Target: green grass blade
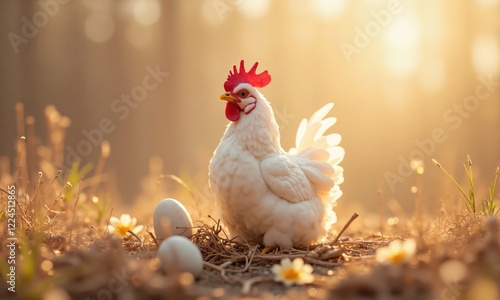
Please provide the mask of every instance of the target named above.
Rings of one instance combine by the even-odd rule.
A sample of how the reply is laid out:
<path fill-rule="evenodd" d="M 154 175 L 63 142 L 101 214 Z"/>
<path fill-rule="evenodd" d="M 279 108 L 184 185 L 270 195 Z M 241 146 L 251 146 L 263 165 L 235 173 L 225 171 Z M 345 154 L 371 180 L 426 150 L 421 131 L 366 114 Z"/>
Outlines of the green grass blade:
<path fill-rule="evenodd" d="M 433 161 L 436 165 L 439 168 L 447 175 L 459 190 L 463 196 L 466 200 L 466 206 L 467 210 L 471 213 L 473 212 L 470 204 L 471 203 L 469 198 L 462 188 L 450 173 L 439 163 L 434 159 L 433 160 Z"/>
<path fill-rule="evenodd" d="M 469 185 L 468 190 L 469 197 L 468 198 L 468 202 L 470 206 L 473 213 L 476 214 L 476 205 L 474 187 L 472 171 L 472 167 L 470 163 L 469 164 L 469 169 L 464 163 L 464 168 L 466 172 L 468 180 Z"/>
<path fill-rule="evenodd" d="M 500 210 L 496 208 L 495 199 L 494 200 L 495 195 L 497 180 L 498 182 L 498 177 L 500 172 L 500 168 L 498 166 L 495 173 L 495 177 L 493 182 L 489 187 L 489 198 L 487 202 L 485 199 L 486 205 L 486 212 L 482 212 L 487 216 L 494 216 L 498 214 Z"/>

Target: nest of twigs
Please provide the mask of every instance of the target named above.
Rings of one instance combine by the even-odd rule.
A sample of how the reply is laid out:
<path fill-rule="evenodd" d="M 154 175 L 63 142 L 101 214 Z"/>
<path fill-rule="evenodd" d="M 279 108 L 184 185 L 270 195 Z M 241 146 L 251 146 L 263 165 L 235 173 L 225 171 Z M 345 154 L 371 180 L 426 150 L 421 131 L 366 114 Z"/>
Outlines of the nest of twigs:
<path fill-rule="evenodd" d="M 196 229 L 196 233 L 192 236 L 192 240 L 199 248 L 203 256 L 205 267 L 214 270 L 223 281 L 231 284 L 240 283 L 242 287 L 241 294 L 248 294 L 254 283 L 268 281 L 272 281 L 271 266 L 278 263 L 285 258 L 301 258 L 307 263 L 313 266 L 318 276 L 334 274 L 339 266 L 343 266 L 347 262 L 351 265 L 360 264 L 358 265 L 372 264 L 376 249 L 399 237 L 372 235 L 360 238 L 340 237 L 358 214 L 354 214 L 338 235 L 330 241 L 306 247 L 286 249 L 276 249 L 266 254 L 262 254 L 263 246 L 251 243 L 240 237 L 230 238 L 218 220 L 213 220 L 213 224 L 202 223 Z"/>

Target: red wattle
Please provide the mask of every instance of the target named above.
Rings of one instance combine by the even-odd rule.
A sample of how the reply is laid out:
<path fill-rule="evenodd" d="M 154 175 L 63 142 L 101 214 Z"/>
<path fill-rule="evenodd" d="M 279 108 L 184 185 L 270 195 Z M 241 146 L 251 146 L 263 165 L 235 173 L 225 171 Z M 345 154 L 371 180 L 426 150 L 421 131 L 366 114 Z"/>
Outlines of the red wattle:
<path fill-rule="evenodd" d="M 240 115 L 240 110 L 239 106 L 235 103 L 231 102 L 227 102 L 225 112 L 226 118 L 231 121 L 236 121 L 239 119 Z"/>

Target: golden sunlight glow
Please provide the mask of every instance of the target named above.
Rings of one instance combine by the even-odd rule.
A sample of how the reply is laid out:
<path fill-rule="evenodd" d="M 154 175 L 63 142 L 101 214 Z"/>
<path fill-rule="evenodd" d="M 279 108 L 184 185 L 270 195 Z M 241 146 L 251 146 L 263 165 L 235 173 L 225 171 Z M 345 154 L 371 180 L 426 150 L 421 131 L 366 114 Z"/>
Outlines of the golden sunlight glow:
<path fill-rule="evenodd" d="M 477 165 L 486 168 L 473 173 L 481 184 L 477 192 L 487 196 L 491 175 L 485 166 L 499 164 L 500 142 L 487 136 L 500 125 L 500 104 L 498 100 L 500 73 L 500 0 L 474 0 L 470 2 L 374 0 L 360 1 L 337 0 L 285 1 L 257 0 L 198 0 L 194 1 L 120 0 L 43 1 L 49 3 L 60 2 L 59 8 L 49 5 L 39 13 L 18 1 L 6 1 L 2 9 L 17 12 L 3 21 L 17 38 L 4 40 L 5 74 L 28 71 L 16 54 L 28 55 L 39 67 L 29 69 L 36 84 L 27 90 L 21 76 L 7 76 L 2 88 L 6 99 L 17 99 L 21 90 L 27 106 L 41 107 L 34 99 L 44 99 L 71 115 L 71 131 L 53 130 L 47 141 L 60 147 L 42 147 L 23 163 L 29 170 L 44 172 L 41 181 L 48 182 L 56 175 L 46 163 L 28 160 L 53 158 L 64 167 L 71 167 L 72 160 L 81 160 L 81 167 L 107 157 L 103 171 L 112 171 L 113 175 L 98 177 L 87 198 L 82 193 L 80 201 L 86 205 L 104 207 L 110 198 L 131 206 L 170 191 L 171 180 L 157 180 L 161 173 L 180 174 L 197 186 L 208 200 L 207 210 L 215 211 L 212 191 L 208 186 L 208 165 L 228 123 L 223 103 L 217 100 L 230 69 L 243 58 L 248 68 L 258 60 L 258 72 L 268 70 L 273 79 L 270 85 L 260 91 L 271 104 L 279 127 L 283 149 L 289 149 L 294 143 L 299 122 L 328 101 L 336 104 L 330 115 L 339 119 L 332 132 L 342 133 L 341 145 L 353 151 L 339 164 L 352 175 L 340 187 L 345 196 L 360 201 L 340 201 L 335 209 L 340 223 L 353 204 L 374 213 L 378 212 L 378 201 L 371 201 L 375 189 L 383 191 L 383 201 L 396 201 L 407 214 L 419 206 L 421 216 L 440 213 L 441 203 L 432 199 L 454 200 L 454 187 L 431 161 L 433 157 L 450 166 L 461 162 L 467 153 L 472 153 Z M 41 116 L 65 129 L 70 124 L 58 114 L 26 108 L 25 116 L 9 115 L 7 122 L 19 119 L 20 132 L 6 132 L 6 140 L 26 135 L 26 151 L 34 145 L 29 131 L 43 123 Z M 99 188 L 109 186 L 112 191 L 106 198 L 93 198 Z M 372 219 L 387 226 L 397 221 L 383 215 Z M 18 150 L 6 142 L 3 155 Z M 0 156 L 0 172 L 16 166 L 12 162 L 5 167 Z M 110 154 L 103 140 L 121 151 Z M 323 224 L 327 228 L 335 219 L 328 217 Z M 199 130 L 199 124 L 207 124 L 208 131 Z M 367 182 L 369 188 L 359 188 L 359 182 Z M 453 174 L 463 180 L 462 169 Z M 145 175 L 155 179 L 142 183 Z M 57 64 L 62 58 L 72 64 Z M 101 129 L 101 120 L 110 127 Z M 405 219 L 398 214 L 400 227 Z M 156 190 L 153 196 L 143 191 Z M 207 218 L 202 210 L 196 214 Z M 415 197 L 423 203 L 415 205 Z M 319 241 L 328 241 L 328 235 Z M 72 48 L 65 47 L 69 40 Z"/>
<path fill-rule="evenodd" d="M 83 0 L 82 2 L 85 7 L 91 10 L 98 11 L 109 10 L 112 6 L 112 1 L 108 0 Z"/>
<path fill-rule="evenodd" d="M 53 265 L 52 261 L 48 260 L 43 260 L 40 266 L 40 267 L 43 271 L 48 272 L 52 270 L 53 269 Z"/>
<path fill-rule="evenodd" d="M 241 13 L 248 17 L 255 18 L 259 18 L 264 16 L 267 12 L 269 8 L 270 2 L 269 0 L 260 0 L 244 1 L 238 0 L 240 1 L 232 1 L 235 2 L 235 6 L 241 11 Z"/>
<path fill-rule="evenodd" d="M 344 9 L 346 2 L 345 0 L 312 0 L 311 3 L 311 7 L 314 13 L 321 18 L 326 20 L 330 20 L 340 14 L 341 14 Z"/>
<path fill-rule="evenodd" d="M 466 265 L 462 262 L 458 260 L 452 259 L 451 259 L 442 263 L 439 268 L 439 274 L 441 278 L 442 279 L 446 282 L 458 282 L 464 279 L 467 274 L 467 269 Z"/>
<path fill-rule="evenodd" d="M 389 70 L 397 74 L 404 75 L 411 73 L 416 67 L 418 60 L 418 52 L 419 30 L 417 21 L 411 17 L 400 16 L 393 21 L 387 29 L 387 32 L 385 37 L 386 47 L 386 60 Z"/>
<path fill-rule="evenodd" d="M 446 67 L 443 58 L 434 57 L 436 58 L 426 59 L 419 67 L 418 81 L 421 89 L 427 93 L 430 94 L 434 93 L 440 90 L 444 86 L 446 79 Z"/>
<path fill-rule="evenodd" d="M 493 6 L 499 5 L 500 1 L 498 0 L 476 0 L 476 3 L 480 6 L 482 6 L 486 8 Z"/>
<path fill-rule="evenodd" d="M 418 174 L 423 174 L 424 172 L 424 161 L 420 159 L 415 159 L 411 161 L 410 164 L 411 169 L 417 173 Z"/>
<path fill-rule="evenodd" d="M 143 26 L 131 24 L 125 31 L 125 36 L 128 42 L 132 45 L 137 48 L 145 47 L 146 46 L 151 42 L 153 41 L 153 30 L 150 30 L 150 28 L 144 28 Z"/>
<path fill-rule="evenodd" d="M 479 74 L 488 75 L 495 74 L 499 72 L 500 59 L 500 46 L 497 38 L 491 35 L 483 35 L 476 37 L 472 45 L 472 61 L 474 68 Z"/>
<path fill-rule="evenodd" d="M 96 43 L 101 43 L 105 42 L 110 39 L 114 32 L 115 28 L 114 21 L 110 14 L 102 12 L 92 12 L 87 18 L 84 25 L 84 30 L 87 37 L 92 41 Z"/>
<path fill-rule="evenodd" d="M 387 222 L 387 225 L 392 226 L 399 224 L 399 218 L 397 217 L 390 217 L 392 218 L 388 218 L 386 222 Z"/>
<path fill-rule="evenodd" d="M 465 299 L 471 299 L 492 300 L 498 300 L 500 295 L 498 289 L 498 283 L 496 283 L 491 279 L 487 277 L 481 277 L 474 279 L 472 283 L 467 290 Z"/>
<path fill-rule="evenodd" d="M 138 22 L 143 25 L 151 25 L 158 21 L 160 17 L 161 13 L 161 8 L 158 0 L 138 0 L 133 2 L 133 6 L 132 10 L 134 19 Z"/>

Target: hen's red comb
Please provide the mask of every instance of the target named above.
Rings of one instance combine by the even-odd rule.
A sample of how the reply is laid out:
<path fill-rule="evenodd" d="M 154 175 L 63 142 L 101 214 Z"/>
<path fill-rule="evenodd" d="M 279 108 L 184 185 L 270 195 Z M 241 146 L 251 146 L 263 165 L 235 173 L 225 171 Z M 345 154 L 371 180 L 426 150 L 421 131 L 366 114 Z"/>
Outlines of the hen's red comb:
<path fill-rule="evenodd" d="M 247 83 L 257 88 L 261 88 L 267 86 L 271 81 L 271 77 L 266 70 L 259 74 L 256 74 L 256 70 L 258 65 L 258 62 L 255 63 L 251 69 L 246 73 L 244 65 L 244 60 L 241 60 L 240 64 L 240 68 L 239 73 L 235 64 L 233 67 L 233 70 L 229 72 L 226 82 L 224 83 L 224 87 L 225 91 L 229 92 L 233 90 L 238 84 L 243 83 Z"/>

